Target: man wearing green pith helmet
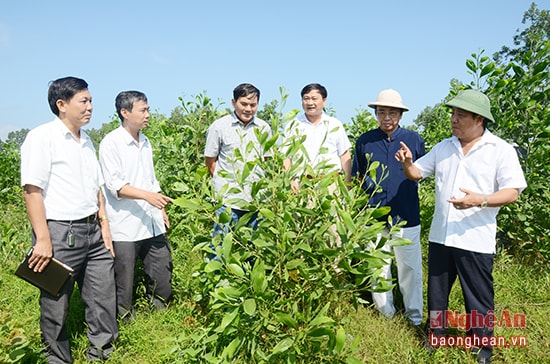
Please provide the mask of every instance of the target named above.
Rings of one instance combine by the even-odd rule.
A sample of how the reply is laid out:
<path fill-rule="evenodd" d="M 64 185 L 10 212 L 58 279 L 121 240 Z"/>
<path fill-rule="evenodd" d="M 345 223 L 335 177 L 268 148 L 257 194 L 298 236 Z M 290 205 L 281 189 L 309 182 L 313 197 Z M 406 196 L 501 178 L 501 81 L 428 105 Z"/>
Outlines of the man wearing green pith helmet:
<path fill-rule="evenodd" d="M 429 236 L 428 275 L 428 305 L 430 341 L 431 346 L 438 346 L 438 339 L 444 337 L 446 332 L 445 314 L 452 285 L 458 276 L 462 289 L 467 314 L 471 317 L 486 317 L 494 311 L 494 296 L 492 272 L 494 255 L 496 250 L 496 217 L 500 206 L 516 201 L 521 191 L 527 186 L 515 149 L 505 141 L 491 133 L 487 128 L 488 122 L 494 122 L 488 97 L 477 90 L 463 90 L 446 104 L 452 111 L 451 117 L 452 137 L 441 141 L 424 156 L 413 162 L 411 152 L 405 143 L 394 157 L 403 164 L 403 170 L 409 179 L 418 180 L 431 175 L 435 175 L 435 209 Z M 471 337 L 480 363 L 491 363 L 493 328 L 477 321 L 466 333 Z"/>

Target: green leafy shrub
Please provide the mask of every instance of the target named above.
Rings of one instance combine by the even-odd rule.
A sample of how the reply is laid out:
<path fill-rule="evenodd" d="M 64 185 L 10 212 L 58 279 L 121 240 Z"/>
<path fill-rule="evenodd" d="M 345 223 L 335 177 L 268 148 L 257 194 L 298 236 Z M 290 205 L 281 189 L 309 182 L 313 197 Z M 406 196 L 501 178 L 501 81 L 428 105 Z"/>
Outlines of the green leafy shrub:
<path fill-rule="evenodd" d="M 3 206 L 13 205 L 22 206 L 22 189 L 20 185 L 20 157 L 19 146 L 15 141 L 3 142 L 0 139 L 0 169 L 3 173 L 0 173 L 0 204 Z"/>
<path fill-rule="evenodd" d="M 33 350 L 30 347 L 30 341 L 22 324 L 15 321 L 8 312 L 0 312 L 0 362 L 5 363 L 19 363 L 23 362 L 33 354 Z"/>
<path fill-rule="evenodd" d="M 317 178 L 301 178 L 299 191 L 293 191 L 289 184 L 296 172 L 294 165 L 290 170 L 283 169 L 283 160 L 297 152 L 302 146 L 300 138 L 291 139 L 282 147 L 280 131 L 282 123 L 292 118 L 297 112 L 292 110 L 283 120 L 271 119 L 273 136 L 258 134 L 262 147 L 272 157 L 248 162 L 236 178 L 241 188 L 246 184 L 252 170 L 259 166 L 265 176 L 251 185 L 254 202 L 242 207 L 259 217 L 258 229 L 252 229 L 247 226 L 247 217 L 242 218 L 230 233 L 211 238 L 212 224 L 229 222 L 229 214 L 223 213 L 218 217 L 213 213 L 221 206 L 212 195 L 194 194 L 190 189 L 175 200 L 174 204 L 183 210 L 192 211 L 210 220 L 207 230 L 195 237 L 195 250 L 205 257 L 214 252 L 217 259 L 203 259 L 193 275 L 198 281 L 195 299 L 204 314 L 204 324 L 189 337 L 179 338 L 170 354 L 176 353 L 183 362 L 228 362 L 349 363 L 360 362 L 352 356 L 358 342 L 344 331 L 345 317 L 342 307 L 352 302 L 357 308 L 360 291 L 371 288 L 372 277 L 377 277 L 387 255 L 379 248 L 368 250 L 365 244 L 375 241 L 386 224 L 378 220 L 388 214 L 388 209 L 367 207 L 368 197 L 359 186 L 348 187 L 337 173 L 327 173 Z M 378 290 L 386 290 L 392 287 L 390 282 L 379 281 Z M 203 173 L 199 168 L 193 175 L 203 183 Z M 403 244 L 407 241 L 395 239 L 392 244 Z M 343 243 L 341 247 L 335 246 L 338 239 Z M 372 174 L 378 165 L 372 164 Z"/>

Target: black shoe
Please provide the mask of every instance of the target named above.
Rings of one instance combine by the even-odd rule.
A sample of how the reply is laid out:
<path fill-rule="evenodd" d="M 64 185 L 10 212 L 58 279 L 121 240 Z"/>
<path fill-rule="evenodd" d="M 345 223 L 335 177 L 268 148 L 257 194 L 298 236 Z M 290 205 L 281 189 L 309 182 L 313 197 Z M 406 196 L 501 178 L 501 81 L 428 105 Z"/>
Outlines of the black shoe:
<path fill-rule="evenodd" d="M 114 350 L 114 347 L 109 343 L 101 348 L 97 347 L 90 347 L 87 354 L 87 360 L 90 361 L 104 361 L 109 359 L 109 358 L 112 354 Z"/>
<path fill-rule="evenodd" d="M 478 356 L 478 363 L 483 364 L 490 364 L 491 362 L 490 357 L 484 357 Z"/>
<path fill-rule="evenodd" d="M 471 353 L 477 356 L 477 359 L 478 363 L 485 364 L 490 364 L 491 362 L 491 355 L 490 351 L 486 352 L 489 350 L 482 348 L 478 347 L 474 347 L 471 349 Z"/>
<path fill-rule="evenodd" d="M 423 346 L 429 353 L 433 353 L 434 352 L 436 348 L 430 345 L 428 330 L 425 329 L 423 324 L 419 324 L 421 325 L 412 325 L 416 334 L 422 341 Z"/>

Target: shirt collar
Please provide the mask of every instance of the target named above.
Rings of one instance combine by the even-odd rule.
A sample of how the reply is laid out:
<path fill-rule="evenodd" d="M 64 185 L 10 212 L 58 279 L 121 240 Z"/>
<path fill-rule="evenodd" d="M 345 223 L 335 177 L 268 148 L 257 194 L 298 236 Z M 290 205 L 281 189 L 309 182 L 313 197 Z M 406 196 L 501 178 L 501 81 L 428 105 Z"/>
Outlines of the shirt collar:
<path fill-rule="evenodd" d="M 136 140 L 133 137 L 122 125 L 120 127 L 119 125 L 120 132 L 124 141 L 127 145 L 136 144 L 137 144 Z M 144 145 L 147 141 L 148 140 L 146 136 L 141 132 L 139 132 L 139 145 L 140 147 Z"/>
<path fill-rule="evenodd" d="M 495 144 L 497 141 L 497 137 L 487 129 L 486 128 L 482 136 L 481 141 L 482 142 L 485 144 L 486 143 L 490 143 Z"/>
<path fill-rule="evenodd" d="M 76 142 L 76 140 L 71 131 L 70 130 L 61 119 L 57 116 L 54 120 L 54 123 L 58 126 L 60 131 L 65 137 L 69 136 L 75 140 Z M 80 135 L 80 143 L 83 144 L 91 140 L 87 133 L 86 133 L 81 127 L 79 131 Z"/>
<path fill-rule="evenodd" d="M 395 140 L 403 131 L 402 132 L 402 127 L 398 125 L 397 129 L 389 136 L 390 140 Z M 388 140 L 388 136 L 379 126 L 378 129 L 377 129 L 384 139 Z"/>
<path fill-rule="evenodd" d="M 390 140 L 394 140 L 402 133 L 402 129 L 400 125 L 398 125 L 396 130 L 389 136 Z"/>
<path fill-rule="evenodd" d="M 497 143 L 498 137 L 496 136 L 492 133 L 486 128 L 483 133 L 481 138 L 475 145 L 472 149 L 476 149 L 482 145 L 489 144 L 495 144 Z M 452 143 L 459 149 L 462 149 L 460 141 L 457 137 L 453 135 L 451 138 Z"/>
<path fill-rule="evenodd" d="M 233 124 L 239 124 L 245 126 L 255 124 L 253 125 L 257 125 L 256 120 L 256 115 L 245 125 L 236 115 L 234 111 L 231 114 L 233 118 Z"/>

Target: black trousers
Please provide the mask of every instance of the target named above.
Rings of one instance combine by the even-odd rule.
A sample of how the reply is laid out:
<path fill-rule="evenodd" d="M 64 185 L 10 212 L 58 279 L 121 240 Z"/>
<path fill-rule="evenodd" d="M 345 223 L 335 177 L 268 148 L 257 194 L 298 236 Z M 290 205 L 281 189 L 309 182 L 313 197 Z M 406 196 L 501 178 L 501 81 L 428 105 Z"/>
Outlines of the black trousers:
<path fill-rule="evenodd" d="M 134 276 L 137 259 L 142 260 L 147 280 L 146 291 L 155 307 L 162 308 L 170 301 L 172 296 L 171 283 L 173 266 L 169 242 L 165 233 L 155 237 L 135 242 L 124 242 L 118 241 L 114 242 L 115 256 L 114 264 L 116 284 L 117 312 L 119 316 L 124 317 L 128 315 L 133 316 L 134 312 L 133 307 Z"/>
<path fill-rule="evenodd" d="M 431 242 L 429 246 L 428 267 L 428 312 L 430 319 L 430 332 L 438 337 L 446 334 L 445 315 L 448 305 L 451 289 L 458 275 L 461 286 L 467 315 L 473 319 L 467 331 L 467 335 L 490 340 L 493 335 L 493 328 L 484 324 L 484 320 L 474 318 L 487 317 L 489 313 L 494 314 L 494 295 L 492 269 L 493 270 L 494 255 L 474 252 L 451 247 L 447 247 L 441 244 Z M 482 346 L 478 348 L 479 356 L 488 357 L 492 355 L 492 346 Z M 442 318 L 440 326 L 436 318 Z"/>

